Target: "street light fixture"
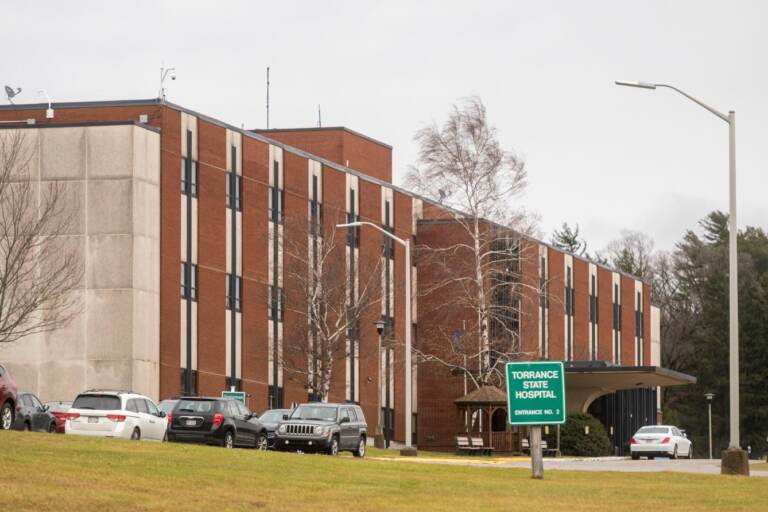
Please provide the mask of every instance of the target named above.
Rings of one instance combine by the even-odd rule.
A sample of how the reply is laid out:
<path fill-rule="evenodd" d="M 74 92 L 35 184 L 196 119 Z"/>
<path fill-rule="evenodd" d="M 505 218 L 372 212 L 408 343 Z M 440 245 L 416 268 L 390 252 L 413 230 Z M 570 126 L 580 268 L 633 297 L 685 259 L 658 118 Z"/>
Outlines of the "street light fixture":
<path fill-rule="evenodd" d="M 403 451 L 409 454 L 415 453 L 412 446 L 412 335 L 412 305 L 410 244 L 408 240 L 401 239 L 388 231 L 373 223 L 364 221 L 360 221 L 342 224 L 337 224 L 335 228 L 344 228 L 366 226 L 372 227 L 404 247 L 405 251 L 405 324 L 405 447 Z M 379 319 L 376 323 L 377 330 L 381 334 L 384 329 L 384 321 Z"/>
<path fill-rule="evenodd" d="M 708 427 L 709 449 L 709 458 L 711 459 L 713 458 L 712 445 L 712 400 L 714 397 L 714 393 L 709 392 L 704 395 L 708 403 Z"/>
<path fill-rule="evenodd" d="M 734 468 L 739 467 L 738 474 L 748 474 L 748 461 L 746 452 L 740 448 L 739 416 L 739 354 L 738 331 L 738 274 L 737 251 L 737 209 L 736 186 L 735 133 L 735 111 L 730 111 L 725 114 L 677 88 L 668 84 L 624 81 L 616 80 L 616 85 L 648 89 L 667 88 L 679 93 L 729 124 L 729 391 L 730 439 L 728 451 L 729 462 L 722 465 L 722 472 L 731 473 Z"/>

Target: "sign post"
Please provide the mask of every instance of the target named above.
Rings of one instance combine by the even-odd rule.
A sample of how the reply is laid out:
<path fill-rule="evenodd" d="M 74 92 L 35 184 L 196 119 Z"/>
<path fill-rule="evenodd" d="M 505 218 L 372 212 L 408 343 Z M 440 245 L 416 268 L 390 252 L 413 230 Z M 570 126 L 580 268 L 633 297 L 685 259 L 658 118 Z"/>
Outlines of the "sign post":
<path fill-rule="evenodd" d="M 543 457 L 541 439 L 541 425 L 562 425 L 565 421 L 565 392 L 564 369 L 562 362 L 538 361 L 540 362 L 511 362 L 506 364 L 506 371 L 508 406 L 508 420 L 511 425 L 530 426 L 530 447 L 532 466 L 532 478 L 543 479 Z"/>

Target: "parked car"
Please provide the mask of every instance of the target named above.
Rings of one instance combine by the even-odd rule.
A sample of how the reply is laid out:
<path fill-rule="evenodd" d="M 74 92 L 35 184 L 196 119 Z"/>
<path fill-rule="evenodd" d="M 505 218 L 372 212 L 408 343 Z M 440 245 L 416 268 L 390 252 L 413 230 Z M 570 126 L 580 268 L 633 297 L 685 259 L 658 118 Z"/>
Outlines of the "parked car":
<path fill-rule="evenodd" d="M 285 415 L 290 414 L 290 409 L 272 409 L 264 412 L 259 416 L 259 420 L 265 428 L 267 433 L 268 448 L 274 448 L 275 433 L 280 423 Z"/>
<path fill-rule="evenodd" d="M 289 415 L 284 416 L 284 420 L 279 424 L 275 440 L 275 447 L 280 450 L 290 450 L 324 452 L 334 457 L 340 450 L 349 450 L 357 457 L 364 457 L 366 448 L 367 434 L 367 424 L 361 408 L 357 405 L 309 403 L 300 405 Z"/>
<path fill-rule="evenodd" d="M 226 448 L 232 448 L 236 446 L 257 448 L 263 450 L 267 449 L 267 433 L 265 428 L 254 414 L 244 405 L 240 401 L 224 398 L 186 397 L 181 398 L 172 412 L 169 425 L 168 436 L 169 441 L 189 442 L 220 445 Z"/>
<path fill-rule="evenodd" d="M 637 460 L 642 456 L 652 459 L 657 456 L 669 457 L 673 459 L 680 457 L 693 458 L 692 443 L 683 432 L 674 426 L 657 425 L 655 426 L 645 426 L 640 428 L 631 439 L 630 450 L 632 459 Z"/>
<path fill-rule="evenodd" d="M 5 430 L 9 430 L 13 427 L 15 420 L 17 404 L 17 387 L 15 382 L 4 366 L 0 365 L 0 429 Z"/>
<path fill-rule="evenodd" d="M 35 395 L 27 391 L 19 391 L 17 395 L 18 404 L 16 408 L 16 418 L 14 424 L 14 429 L 19 430 L 56 433 L 56 419 L 41 402 Z"/>
<path fill-rule="evenodd" d="M 176 405 L 180 401 L 177 399 L 167 399 L 163 400 L 157 404 L 159 410 L 167 414 L 173 411 Z"/>
<path fill-rule="evenodd" d="M 66 412 L 71 408 L 71 402 L 53 401 L 51 402 L 46 402 L 45 406 L 48 407 L 48 411 L 56 418 L 56 433 L 65 433 Z"/>
<path fill-rule="evenodd" d="M 167 422 L 166 415 L 159 410 L 153 401 L 145 396 L 127 391 L 101 390 L 91 390 L 79 394 L 66 414 L 65 432 L 69 434 L 104 437 L 111 437 L 135 440 L 145 439 L 161 441 L 165 439 Z"/>

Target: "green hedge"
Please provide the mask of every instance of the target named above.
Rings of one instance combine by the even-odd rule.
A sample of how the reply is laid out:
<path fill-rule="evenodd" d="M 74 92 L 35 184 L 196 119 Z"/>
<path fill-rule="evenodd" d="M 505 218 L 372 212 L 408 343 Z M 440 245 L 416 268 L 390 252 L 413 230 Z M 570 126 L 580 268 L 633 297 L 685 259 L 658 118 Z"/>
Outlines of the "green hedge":
<path fill-rule="evenodd" d="M 566 422 L 561 428 L 561 453 L 565 455 L 582 456 L 603 456 L 611 454 L 612 448 L 609 437 L 602 423 L 596 418 L 589 414 L 577 413 L 568 415 Z M 589 426 L 589 434 L 585 434 L 585 427 Z"/>

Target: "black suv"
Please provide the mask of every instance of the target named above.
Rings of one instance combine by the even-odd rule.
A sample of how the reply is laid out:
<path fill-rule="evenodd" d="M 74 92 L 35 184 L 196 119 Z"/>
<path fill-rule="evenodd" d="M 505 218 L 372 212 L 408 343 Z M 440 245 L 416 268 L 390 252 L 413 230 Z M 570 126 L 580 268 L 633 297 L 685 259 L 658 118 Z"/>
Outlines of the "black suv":
<path fill-rule="evenodd" d="M 308 403 L 300 405 L 289 414 L 284 416 L 284 420 L 278 426 L 274 443 L 275 448 L 279 450 L 293 450 L 305 452 L 325 452 L 331 455 L 335 455 L 341 450 L 351 451 L 357 457 L 363 457 L 365 453 L 367 436 L 367 424 L 361 408 L 353 404 L 340 404 Z"/>
<path fill-rule="evenodd" d="M 167 414 L 169 427 L 167 433 L 168 441 L 193 442 L 211 444 L 217 444 L 226 448 L 231 448 L 238 446 L 258 448 L 263 450 L 267 448 L 267 434 L 265 428 L 250 410 L 238 401 L 224 398 L 208 398 L 186 397 L 178 400 L 172 411 Z"/>

